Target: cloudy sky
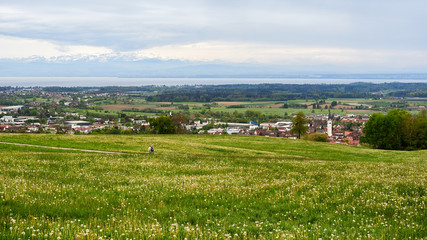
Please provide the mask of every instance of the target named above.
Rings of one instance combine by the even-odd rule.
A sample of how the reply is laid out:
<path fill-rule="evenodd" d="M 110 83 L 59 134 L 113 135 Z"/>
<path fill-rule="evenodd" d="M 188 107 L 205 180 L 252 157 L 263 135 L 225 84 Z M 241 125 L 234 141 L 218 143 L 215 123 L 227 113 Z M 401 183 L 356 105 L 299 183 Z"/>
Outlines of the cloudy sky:
<path fill-rule="evenodd" d="M 232 68 L 245 66 L 249 68 L 256 66 L 269 72 L 280 73 L 277 69 L 297 73 L 311 72 L 346 73 L 427 73 L 427 34 L 425 30 L 427 1 L 423 0 L 404 1 L 400 0 L 303 0 L 299 1 L 283 0 L 174 0 L 151 1 L 141 0 L 120 1 L 116 0 L 14 0 L 0 2 L 0 76 L 19 75 L 20 71 L 30 75 L 40 75 L 36 68 L 26 67 L 36 63 L 43 66 L 45 72 L 61 64 L 63 70 L 68 65 L 72 71 L 57 72 L 58 75 L 67 75 L 71 72 L 92 75 L 83 69 L 88 62 L 97 68 L 116 68 L 116 72 L 131 71 L 145 66 L 155 60 L 157 68 L 165 64 L 163 69 L 173 75 L 178 67 L 200 65 L 205 70 L 212 66 L 223 66 L 210 72 L 219 75 L 226 65 Z M 177 74 L 191 74 L 191 66 Z"/>

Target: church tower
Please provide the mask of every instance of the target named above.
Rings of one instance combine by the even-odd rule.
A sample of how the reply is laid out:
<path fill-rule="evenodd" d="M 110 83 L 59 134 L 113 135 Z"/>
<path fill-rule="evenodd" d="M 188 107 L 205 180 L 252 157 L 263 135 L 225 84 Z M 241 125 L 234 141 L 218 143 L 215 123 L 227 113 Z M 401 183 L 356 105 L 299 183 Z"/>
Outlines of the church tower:
<path fill-rule="evenodd" d="M 327 124 L 327 133 L 328 137 L 332 137 L 332 118 L 330 110 L 330 109 L 329 107 L 329 112 Z"/>

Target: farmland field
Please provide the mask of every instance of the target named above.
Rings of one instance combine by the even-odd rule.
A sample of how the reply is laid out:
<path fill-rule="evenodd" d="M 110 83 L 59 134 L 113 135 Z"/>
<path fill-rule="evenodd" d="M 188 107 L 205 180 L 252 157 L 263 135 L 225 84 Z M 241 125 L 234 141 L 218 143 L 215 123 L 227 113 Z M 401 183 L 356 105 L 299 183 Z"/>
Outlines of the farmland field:
<path fill-rule="evenodd" d="M 124 110 L 128 110 L 125 112 L 130 115 L 148 116 L 157 114 L 155 112 L 151 112 L 148 110 L 165 110 L 176 113 L 185 111 L 177 106 L 181 105 L 188 106 L 188 113 L 199 113 L 206 107 L 202 104 L 217 104 L 213 106 L 210 106 L 209 110 L 215 112 L 225 112 L 232 113 L 234 112 L 243 113 L 249 110 L 255 110 L 261 112 L 262 114 L 283 116 L 285 113 L 291 115 L 301 111 L 307 114 L 324 114 L 329 112 L 325 107 L 326 105 L 330 105 L 332 101 L 337 101 L 346 105 L 338 105 L 330 111 L 333 113 L 346 114 L 371 114 L 379 111 L 367 109 L 365 110 L 354 109 L 368 100 L 364 99 L 330 99 L 325 102 L 327 103 L 319 105 L 324 109 L 313 109 L 311 105 L 316 102 L 313 100 L 304 100 L 274 101 L 230 102 L 222 101 L 209 103 L 191 102 L 178 102 L 174 103 L 168 102 L 147 102 L 136 104 L 115 104 L 99 105 L 99 110 L 97 111 L 91 110 L 91 113 L 95 113 L 99 114 L 104 112 L 107 115 L 112 113 L 115 114 L 119 113 Z M 307 108 L 298 107 L 282 108 L 283 103 L 307 105 Z M 82 114 L 89 110 L 81 110 Z M 238 105 L 238 108 L 233 107 L 233 105 Z M 143 112 L 137 110 L 139 110 L 146 110 Z"/>
<path fill-rule="evenodd" d="M 118 152 L 122 154 L 95 153 L 4 144 L 0 143 L 0 239 L 144 239 L 151 238 L 174 239 L 251 239 L 255 238 L 276 239 L 423 239 L 427 238 L 427 151 L 413 151 L 409 152 L 376 150 L 364 147 L 346 146 L 277 138 L 238 136 L 152 135 L 84 135 L 0 134 L 0 142 L 8 142 L 79 149 L 89 149 Z M 149 144 L 154 144 L 155 156 L 146 153 Z"/>

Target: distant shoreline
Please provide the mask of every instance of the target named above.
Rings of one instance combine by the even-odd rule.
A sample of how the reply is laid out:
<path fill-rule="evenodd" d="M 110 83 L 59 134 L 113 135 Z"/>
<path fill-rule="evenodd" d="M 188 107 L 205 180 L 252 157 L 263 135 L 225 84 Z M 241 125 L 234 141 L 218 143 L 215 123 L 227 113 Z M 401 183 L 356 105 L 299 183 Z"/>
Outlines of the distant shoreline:
<path fill-rule="evenodd" d="M 369 83 L 389 83 L 393 82 L 412 83 L 427 83 L 427 75 L 417 75 L 409 77 L 404 75 L 387 75 L 383 78 L 345 78 L 343 75 L 342 78 L 326 77 L 320 77 L 266 78 L 249 78 L 227 77 L 205 78 L 201 77 L 165 78 L 131 78 L 109 77 L 0 77 L 0 86 L 5 87 L 11 86 L 14 87 L 46 87 L 50 86 L 69 87 L 94 87 L 117 86 L 135 86 L 158 85 L 174 86 L 189 85 L 207 85 L 250 84 L 261 84 L 265 83 L 280 84 L 349 84 L 358 82 Z"/>

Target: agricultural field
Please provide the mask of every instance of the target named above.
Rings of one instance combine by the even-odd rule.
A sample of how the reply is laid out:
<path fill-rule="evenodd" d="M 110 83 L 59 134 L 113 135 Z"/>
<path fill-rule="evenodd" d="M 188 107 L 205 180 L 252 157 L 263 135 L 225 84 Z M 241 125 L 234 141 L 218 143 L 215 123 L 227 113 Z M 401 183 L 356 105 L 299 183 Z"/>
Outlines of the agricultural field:
<path fill-rule="evenodd" d="M 245 136 L 153 135 L 82 135 L 0 134 L 0 174 L 0 239 L 232 239 L 425 239 L 427 235 L 427 157 L 427 151 L 388 151 L 359 147 L 276 138 Z M 111 153 L 82 152 L 78 149 L 103 150 Z M 154 144 L 155 155 L 146 154 L 149 144 Z M 12 145 L 3 142 L 30 144 L 34 146 Z M 48 146 L 68 149 L 53 149 Z"/>
<path fill-rule="evenodd" d="M 263 113 L 261 114 L 282 116 L 295 114 L 301 111 L 308 115 L 311 114 L 321 114 L 328 113 L 328 109 L 324 109 L 329 106 L 333 100 L 341 103 L 331 110 L 332 113 L 347 114 L 371 114 L 379 111 L 378 110 L 364 109 L 355 109 L 356 106 L 365 105 L 366 99 L 331 99 L 320 105 L 321 109 L 313 109 L 311 105 L 315 103 L 315 100 L 310 100 L 272 101 L 224 102 L 226 101 L 208 103 L 190 102 L 178 102 L 174 103 L 170 102 L 148 102 L 137 104 L 113 104 L 99 105 L 100 111 L 95 111 L 91 110 L 92 113 L 100 112 L 116 114 L 126 110 L 127 114 L 146 116 L 155 115 L 159 113 L 155 111 L 168 111 L 176 113 L 186 110 L 192 114 L 208 110 L 214 112 L 243 113 L 249 110 L 254 110 Z M 291 104 L 307 105 L 307 108 L 295 107 L 283 108 L 284 103 Z"/>

